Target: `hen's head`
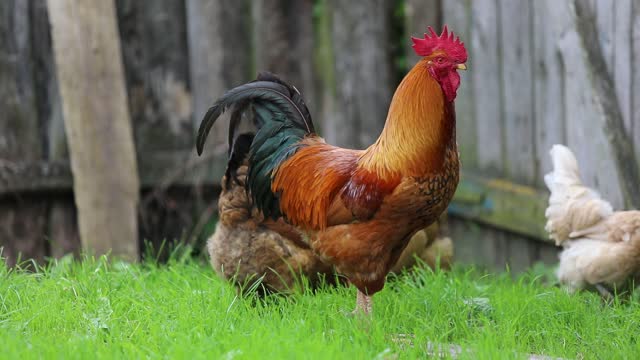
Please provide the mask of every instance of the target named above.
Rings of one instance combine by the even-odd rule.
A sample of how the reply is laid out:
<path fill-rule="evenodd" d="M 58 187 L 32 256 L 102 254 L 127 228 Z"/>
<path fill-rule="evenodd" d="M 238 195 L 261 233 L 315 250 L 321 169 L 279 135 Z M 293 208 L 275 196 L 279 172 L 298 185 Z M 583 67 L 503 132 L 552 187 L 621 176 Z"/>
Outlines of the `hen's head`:
<path fill-rule="evenodd" d="M 423 58 L 423 62 L 428 68 L 430 73 L 440 84 L 447 101 L 453 101 L 456 96 L 456 92 L 460 84 L 460 76 L 456 70 L 466 70 L 467 52 L 463 43 L 453 32 L 449 32 L 446 24 L 440 36 L 434 31 L 432 27 L 428 27 L 429 34 L 425 33 L 423 38 L 418 38 L 412 37 L 414 52 Z"/>

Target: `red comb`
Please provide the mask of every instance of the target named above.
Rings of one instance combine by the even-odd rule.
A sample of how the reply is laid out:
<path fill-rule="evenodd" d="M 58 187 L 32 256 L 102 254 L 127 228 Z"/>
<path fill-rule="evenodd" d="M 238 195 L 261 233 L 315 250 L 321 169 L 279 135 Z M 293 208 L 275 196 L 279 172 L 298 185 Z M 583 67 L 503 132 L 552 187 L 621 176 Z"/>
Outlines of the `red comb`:
<path fill-rule="evenodd" d="M 442 50 L 450 57 L 461 64 L 467 61 L 467 53 L 463 43 L 453 32 L 449 32 L 447 25 L 444 25 L 442 33 L 438 36 L 431 26 L 427 27 L 431 37 L 426 32 L 423 39 L 412 37 L 414 51 L 420 56 L 428 56 L 437 50 Z"/>

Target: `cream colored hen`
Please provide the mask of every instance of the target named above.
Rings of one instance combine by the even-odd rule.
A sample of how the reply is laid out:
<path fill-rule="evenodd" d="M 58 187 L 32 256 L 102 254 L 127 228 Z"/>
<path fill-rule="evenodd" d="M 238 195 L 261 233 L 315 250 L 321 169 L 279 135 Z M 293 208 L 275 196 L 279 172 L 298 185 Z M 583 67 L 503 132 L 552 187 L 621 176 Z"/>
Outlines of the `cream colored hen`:
<path fill-rule="evenodd" d="M 587 288 L 596 288 L 604 297 L 612 297 L 608 289 L 623 287 L 628 279 L 635 276 L 640 271 L 640 211 L 622 211 L 614 212 L 610 203 L 606 201 L 595 191 L 584 185 L 580 178 L 577 161 L 570 149 L 562 145 L 554 145 L 550 152 L 554 170 L 546 175 L 544 180 L 551 193 L 546 214 L 547 222 L 545 228 L 556 244 L 563 247 L 557 272 L 558 280 L 571 292 Z"/>

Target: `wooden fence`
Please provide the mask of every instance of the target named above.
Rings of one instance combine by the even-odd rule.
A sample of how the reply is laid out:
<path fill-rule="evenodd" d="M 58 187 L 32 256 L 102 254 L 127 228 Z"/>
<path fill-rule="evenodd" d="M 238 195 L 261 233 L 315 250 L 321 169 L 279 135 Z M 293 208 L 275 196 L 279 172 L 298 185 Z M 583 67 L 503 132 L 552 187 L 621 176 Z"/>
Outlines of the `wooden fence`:
<path fill-rule="evenodd" d="M 336 145 L 363 148 L 372 142 L 381 130 L 393 90 L 404 73 L 416 60 L 409 47 L 408 35 L 420 35 L 428 25 L 448 24 L 464 40 L 469 52 L 469 70 L 464 74 L 457 102 L 458 130 L 464 180 L 449 211 L 458 260 L 501 267 L 507 262 L 517 271 L 539 260 L 555 262 L 555 248 L 547 242 L 543 229 L 546 198 L 541 176 L 551 168 L 547 152 L 553 143 L 565 143 L 575 150 L 587 183 L 595 186 L 618 207 L 624 206 L 612 153 L 603 129 L 603 112 L 596 101 L 570 1 L 450 0 L 375 0 L 364 2 L 337 0 L 217 0 L 165 0 L 151 1 L 117 0 L 117 15 L 142 188 L 141 237 L 157 243 L 163 239 L 182 238 L 192 242 L 206 230 L 224 161 L 222 155 L 202 161 L 193 154 L 194 133 L 205 110 L 225 89 L 253 78 L 258 69 L 277 72 L 301 89 L 323 136 Z M 41 258 L 77 251 L 78 242 L 65 137 L 53 62 L 47 10 L 44 0 L 0 2 L 0 242 L 5 255 Z M 616 93 L 627 131 L 635 141 L 640 141 L 640 70 L 633 66 L 640 58 L 640 2 L 636 0 L 586 1 L 597 10 L 597 25 L 608 68 L 615 81 Z M 223 153 L 226 124 L 220 122 L 212 132 L 207 148 Z"/>

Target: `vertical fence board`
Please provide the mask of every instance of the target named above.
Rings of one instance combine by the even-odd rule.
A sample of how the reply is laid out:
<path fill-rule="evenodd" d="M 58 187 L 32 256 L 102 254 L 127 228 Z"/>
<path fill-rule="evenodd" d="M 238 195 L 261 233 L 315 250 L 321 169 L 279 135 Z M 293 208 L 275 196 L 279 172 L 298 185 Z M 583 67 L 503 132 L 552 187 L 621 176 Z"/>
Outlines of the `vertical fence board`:
<path fill-rule="evenodd" d="M 21 161 L 38 160 L 43 156 L 42 141 L 43 137 L 38 121 L 31 45 L 31 30 L 30 1 L 0 1 L 0 110 L 2 114 L 0 118 L 0 186 L 2 186 L 3 174 L 12 172 L 13 167 Z M 0 247 L 4 248 L 3 254 L 11 265 L 21 254 L 22 258 L 42 259 L 45 254 L 44 237 L 46 202 L 35 198 L 16 194 L 8 198 L 0 199 Z"/>
<path fill-rule="evenodd" d="M 251 38 L 248 23 L 250 19 L 250 10 L 248 2 L 243 0 L 226 0 L 218 1 L 196 0 L 186 0 L 189 53 L 190 77 L 193 93 L 193 125 L 196 130 L 202 118 L 215 99 L 222 95 L 228 89 L 248 80 L 250 76 L 251 54 Z M 228 122 L 219 120 L 214 126 L 210 134 L 208 148 L 226 148 Z"/>
<path fill-rule="evenodd" d="M 329 7 L 331 0 L 316 0 L 314 10 L 314 40 L 316 44 L 316 55 L 314 63 L 314 70 L 317 76 L 317 110 L 318 116 L 314 123 L 318 131 L 332 144 L 337 136 L 336 129 L 331 126 L 335 121 L 333 118 L 335 112 L 336 100 L 336 85 L 334 59 L 332 36 L 332 12 Z"/>
<path fill-rule="evenodd" d="M 456 109 L 457 133 L 457 139 L 463 167 L 473 167 L 477 162 L 477 154 L 476 150 L 477 142 L 477 122 L 474 118 L 474 106 L 473 102 L 474 86 L 474 77 L 469 73 L 478 70 L 474 69 L 476 56 L 471 50 L 474 46 L 474 39 L 472 38 L 471 13 L 471 8 L 474 1 L 466 0 L 448 0 L 442 2 L 443 23 L 447 24 L 461 39 L 464 42 L 468 52 L 468 64 L 469 71 L 460 71 L 461 83 L 455 103 Z"/>
<path fill-rule="evenodd" d="M 504 114 L 506 163 L 509 177 L 521 183 L 528 184 L 535 183 L 536 170 L 534 134 L 535 128 L 533 113 L 531 35 L 531 1 L 508 1 L 500 1 L 500 13 L 502 57 L 501 65 L 503 94 L 502 109 Z"/>
<path fill-rule="evenodd" d="M 48 219 L 49 225 L 48 230 L 50 247 L 50 251 L 49 255 L 58 258 L 68 254 L 78 254 L 80 250 L 80 240 L 78 231 L 77 216 L 76 208 L 71 198 L 66 197 L 57 197 L 52 201 L 52 205 L 49 210 Z"/>
<path fill-rule="evenodd" d="M 631 118 L 631 82 L 633 67 L 636 67 L 633 62 L 631 37 L 632 33 L 632 5 L 631 0 L 616 0 L 610 2 L 614 3 L 615 12 L 614 17 L 614 24 L 615 30 L 613 42 L 613 66 L 609 68 L 612 73 L 615 84 L 615 88 L 621 112 L 623 117 L 626 130 L 631 134 L 633 130 Z"/>
<path fill-rule="evenodd" d="M 537 261 L 541 262 L 547 265 L 556 265 L 558 262 L 559 248 L 555 246 L 548 244 L 539 244 L 538 253 L 538 257 Z"/>
<path fill-rule="evenodd" d="M 0 120 L 0 159 L 23 160 L 35 160 L 40 159 L 42 154 L 41 139 L 36 111 L 35 94 L 32 71 L 30 17 L 29 2 L 17 1 L 3 1 L 0 6 L 0 101 L 4 110 Z"/>
<path fill-rule="evenodd" d="M 540 171 L 536 174 L 537 184 L 541 184 L 542 176 L 552 169 L 552 165 L 549 152 L 552 145 L 566 143 L 565 121 L 566 111 L 563 99 L 564 93 L 564 64 L 557 48 L 557 40 L 564 29 L 561 24 L 553 20 L 552 12 L 554 0 L 532 1 L 533 10 L 534 34 L 533 32 L 534 42 L 533 60 L 534 70 L 534 94 L 535 108 L 534 112 L 536 128 L 536 156 Z"/>
<path fill-rule="evenodd" d="M 637 156 L 640 156 L 640 70 L 636 64 L 640 64 L 640 0 L 634 0 L 632 4 L 632 36 L 631 40 L 632 54 L 632 64 L 634 64 L 631 69 L 632 73 L 631 79 L 632 83 L 632 110 L 631 114 L 633 126 L 633 137 Z"/>
<path fill-rule="evenodd" d="M 441 20 L 442 5 L 440 0 L 405 0 L 405 33 L 407 37 L 405 40 L 407 64 L 410 69 L 420 58 L 413 50 L 412 43 L 407 36 L 421 37 L 427 31 L 427 27 L 431 26 L 437 31 L 442 27 Z"/>
<path fill-rule="evenodd" d="M 611 70 L 614 63 L 614 57 L 615 41 L 614 37 L 615 31 L 615 3 L 619 0 L 598 0 L 593 4 L 596 8 L 596 20 L 599 32 L 600 32 L 599 37 L 601 48 L 603 52 L 605 60 L 609 69 Z"/>
<path fill-rule="evenodd" d="M 504 270 L 508 260 L 506 256 L 507 248 L 507 243 L 513 237 L 506 233 L 497 229 L 468 222 L 449 215 L 448 220 L 450 225 L 451 235 L 455 245 L 455 261 L 467 264 L 473 264 L 495 270 Z"/>
<path fill-rule="evenodd" d="M 58 82 L 56 77 L 49 18 L 45 0 L 32 1 L 31 40 L 32 44 L 34 64 L 34 80 L 36 84 L 36 96 L 39 122 L 44 134 L 43 140 L 44 156 L 46 160 L 68 162 L 69 160 Z M 80 242 L 75 207 L 72 194 L 61 194 L 63 195 L 49 197 L 48 205 L 46 237 L 49 244 L 49 251 L 48 256 L 60 257 L 69 253 L 77 253 L 80 249 Z"/>
<path fill-rule="evenodd" d="M 508 236 L 506 242 L 505 261 L 509 268 L 509 271 L 513 274 L 521 273 L 525 271 L 537 261 L 538 257 L 538 247 L 542 245 L 537 243 L 529 238 L 518 236 Z"/>
<path fill-rule="evenodd" d="M 193 129 L 191 119 L 191 95 L 189 90 L 188 57 L 184 1 L 178 0 L 138 1 L 130 0 L 117 0 L 119 31 L 122 42 L 122 49 L 132 122 L 135 131 L 136 147 L 141 161 L 146 161 L 150 152 L 192 148 L 193 144 Z"/>
<path fill-rule="evenodd" d="M 33 69 L 35 88 L 36 101 L 43 151 L 43 158 L 51 160 L 68 160 L 68 153 L 58 84 L 55 72 L 55 66 L 53 58 L 49 18 L 45 0 L 31 1 L 31 36 L 30 40 L 32 49 Z"/>
<path fill-rule="evenodd" d="M 118 19 L 132 122 L 135 134 L 137 155 L 141 165 L 158 160 L 158 154 L 184 153 L 185 161 L 168 162 L 164 172 L 160 171 L 155 175 L 158 183 L 164 182 L 168 175 L 177 171 L 188 163 L 187 154 L 192 152 L 194 142 L 192 98 L 189 75 L 189 56 L 187 38 L 186 8 L 184 0 L 163 0 L 151 1 L 117 0 Z M 194 198 L 170 199 L 165 191 L 154 191 L 158 202 L 151 205 L 151 196 L 146 191 L 139 210 L 140 218 L 140 237 L 157 249 L 164 242 L 171 242 L 180 237 L 184 231 L 191 223 L 187 221 L 181 224 L 159 220 L 170 214 L 179 219 L 176 213 L 177 204 L 193 204 Z M 191 211 L 184 214 L 191 217 Z"/>
<path fill-rule="evenodd" d="M 554 8 L 554 2 L 550 0 L 533 2 L 534 12 L 534 54 L 535 112 L 537 156 L 540 167 L 538 177 L 542 176 L 552 168 L 549 152 L 552 145 L 558 143 L 566 143 L 566 110 L 564 100 L 565 89 L 564 78 L 565 66 L 558 48 L 558 40 L 562 32 L 566 31 L 568 20 L 563 22 L 555 21 L 553 16 Z"/>
<path fill-rule="evenodd" d="M 500 40 L 498 24 L 499 10 L 497 6 L 497 0 L 475 0 L 471 2 L 472 8 L 472 17 L 471 46 L 466 46 L 472 58 L 478 59 L 468 71 L 472 78 L 473 94 L 473 120 L 476 124 L 477 152 L 478 167 L 490 175 L 499 176 L 504 175 L 503 148 L 503 127 L 501 109 L 500 58 Z M 459 131 L 466 131 L 464 128 Z"/>
<path fill-rule="evenodd" d="M 335 63 L 336 97 L 335 115 L 330 118 L 329 128 L 326 132 L 330 142 L 339 146 L 363 148 L 373 143 L 383 128 L 393 92 L 392 75 L 393 63 L 389 47 L 380 45 L 389 43 L 391 13 L 393 2 L 389 0 L 375 0 L 368 2 L 331 1 L 333 27 L 332 36 L 333 50 Z"/>
<path fill-rule="evenodd" d="M 313 10 L 314 2 L 310 0 L 291 1 L 285 0 L 260 0 L 252 2 L 253 30 L 256 71 L 270 71 L 282 77 L 288 82 L 294 85 L 302 94 L 315 121 L 320 121 L 319 112 L 320 108 L 316 93 L 317 83 L 314 65 L 314 59 L 316 55 L 316 46 L 313 30 Z"/>
<path fill-rule="evenodd" d="M 555 21 L 570 21 L 570 26 L 560 39 L 558 44 L 565 64 L 572 64 L 565 67 L 565 99 L 567 110 L 567 144 L 574 152 L 580 165 L 581 174 L 585 183 L 598 189 L 616 208 L 620 208 L 623 203 L 619 186 L 618 177 L 609 143 L 604 134 L 603 130 L 604 118 L 600 108 L 594 105 L 594 94 L 590 83 L 586 81 L 590 76 L 581 44 L 575 26 L 575 16 L 568 4 L 557 2 L 557 6 L 553 11 Z"/>
<path fill-rule="evenodd" d="M 0 249 L 2 249 L 2 257 L 6 258 L 9 265 L 16 264 L 19 259 L 24 260 L 31 259 L 42 261 L 47 254 L 45 245 L 46 213 L 47 208 L 46 203 L 36 197 L 26 196 L 14 196 L 8 199 L 3 199 L 0 203 Z"/>

